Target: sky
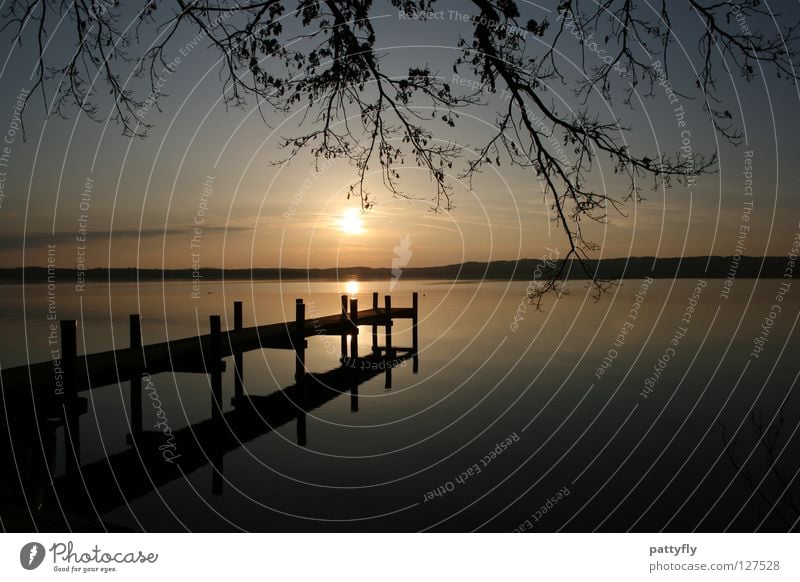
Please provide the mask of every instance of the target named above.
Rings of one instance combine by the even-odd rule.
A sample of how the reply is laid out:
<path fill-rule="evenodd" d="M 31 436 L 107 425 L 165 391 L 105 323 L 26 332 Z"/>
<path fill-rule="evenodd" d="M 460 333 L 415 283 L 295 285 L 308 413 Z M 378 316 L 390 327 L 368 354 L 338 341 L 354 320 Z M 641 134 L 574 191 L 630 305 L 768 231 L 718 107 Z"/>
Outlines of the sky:
<path fill-rule="evenodd" d="M 73 267 L 80 258 L 89 267 L 341 267 L 354 266 L 391 267 L 399 245 L 411 250 L 408 266 L 430 266 L 472 261 L 550 256 L 550 249 L 566 250 L 566 241 L 532 172 L 504 165 L 488 168 L 470 184 L 458 180 L 456 167 L 452 174 L 454 209 L 444 213 L 431 213 L 432 182 L 424 171 L 412 165 L 401 168 L 401 185 L 411 199 L 394 199 L 375 173 L 369 181 L 378 204 L 365 214 L 347 193 L 356 171 L 343 160 L 331 160 L 318 167 L 307 153 L 277 166 L 287 153 L 279 147 L 280 137 L 299 134 L 298 113 L 267 114 L 266 124 L 251 104 L 243 109 L 230 109 L 222 102 L 217 53 L 204 43 L 187 50 L 193 32 L 178 36 L 167 46 L 166 57 L 184 55 L 163 89 L 168 95 L 146 114 L 153 127 L 145 139 L 125 137 L 115 122 L 94 122 L 76 110 L 66 118 L 48 114 L 42 94 L 31 95 L 25 115 L 25 140 L 13 115 L 18 96 L 30 89 L 36 61 L 33 43 L 11 46 L 9 33 L 0 34 L 6 50 L 0 69 L 0 133 L 4 135 L 5 163 L 0 169 L 0 268 L 47 264 L 47 244 L 56 245 L 58 266 Z M 748 83 L 736 75 L 720 75 L 719 91 L 747 139 L 736 148 L 716 136 L 699 102 L 684 100 L 694 150 L 720 156 L 716 173 L 699 178 L 694 188 L 675 186 L 665 191 L 643 191 L 643 201 L 625 206 L 626 216 L 612 214 L 606 223 L 584 224 L 588 237 L 600 245 L 595 257 L 734 255 L 742 223 L 745 163 L 751 151 L 754 203 L 745 243 L 745 255 L 784 255 L 800 227 L 798 131 L 798 86 L 769 72 Z M 469 3 L 450 1 L 437 4 L 446 17 L 426 22 L 404 18 L 387 3 L 376 2 L 372 13 L 385 72 L 403 73 L 412 65 L 426 64 L 454 84 L 452 65 L 459 36 L 470 37 L 472 24 L 449 16 L 451 9 L 467 13 Z M 605 119 L 619 118 L 635 129 L 627 136 L 636 151 L 676 151 L 683 141 L 670 104 L 659 91 L 630 107 L 593 97 L 589 104 Z M 465 111 L 455 130 L 437 129 L 436 137 L 457 143 L 467 158 L 494 127 L 495 109 L 488 106 Z M 696 43 L 688 42 L 698 23 L 694 14 L 673 22 L 677 38 L 683 42 L 672 65 L 674 86 L 691 88 L 700 59 Z M 615 194 L 623 184 L 602 155 L 592 175 L 593 185 Z M 553 19 L 556 2 L 520 2 L 523 19 Z M 546 98 L 570 107 L 578 106 L 568 86 L 552 85 Z M 69 44 L 56 33 L 46 50 L 67 55 Z M 789 21 L 800 17 L 797 3 L 781 3 Z M 527 47 L 533 57 L 543 46 L 532 38 Z"/>

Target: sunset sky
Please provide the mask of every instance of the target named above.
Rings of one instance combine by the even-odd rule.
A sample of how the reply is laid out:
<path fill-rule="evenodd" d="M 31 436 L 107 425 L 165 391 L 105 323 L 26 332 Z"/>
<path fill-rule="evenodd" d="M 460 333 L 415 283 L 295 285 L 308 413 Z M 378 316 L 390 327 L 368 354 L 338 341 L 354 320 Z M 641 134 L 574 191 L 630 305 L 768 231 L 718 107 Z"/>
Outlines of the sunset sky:
<path fill-rule="evenodd" d="M 9 166 L 0 168 L 3 198 L 0 212 L 0 267 L 45 264 L 46 244 L 56 243 L 59 267 L 72 267 L 76 259 L 76 237 L 86 228 L 86 266 L 191 268 L 195 250 L 203 267 L 356 266 L 390 267 L 395 248 L 405 234 L 412 240 L 409 267 L 542 256 L 546 247 L 566 248 L 564 234 L 550 220 L 549 207 L 532 172 L 507 167 L 490 168 L 471 184 L 459 183 L 454 167 L 454 209 L 449 213 L 430 213 L 432 184 L 425 172 L 411 165 L 402 171 L 402 186 L 413 200 L 393 199 L 375 175 L 371 189 L 379 203 L 363 216 L 357 200 L 346 198 L 355 174 L 345 161 L 333 160 L 315 172 L 313 158 L 304 154 L 279 167 L 272 163 L 287 154 L 278 147 L 279 137 L 298 133 L 298 115 L 268 115 L 266 124 L 255 109 L 227 109 L 221 101 L 216 53 L 203 44 L 187 52 L 164 88 L 168 96 L 146 114 L 153 126 L 146 139 L 124 138 L 118 125 L 92 122 L 76 111 L 72 118 L 46 117 L 42 94 L 33 94 L 24 118 L 27 141 L 10 126 L 18 94 L 31 87 L 36 55 L 30 42 L 9 52 L 0 70 L 0 131 L 7 139 Z M 642 204 L 627 204 L 628 217 L 613 215 L 607 224 L 583 225 L 601 246 L 598 257 L 734 254 L 743 201 L 745 150 L 753 151 L 754 207 L 745 254 L 785 254 L 800 219 L 798 148 L 798 87 L 770 72 L 749 84 L 737 77 L 718 79 L 730 113 L 746 134 L 746 143 L 736 148 L 716 137 L 698 102 L 683 101 L 695 151 L 720 153 L 719 173 L 699 178 L 693 191 L 677 185 L 665 192 L 645 190 Z M 411 64 L 426 64 L 456 85 L 452 70 L 458 37 L 471 35 L 472 24 L 456 21 L 407 21 L 389 6 L 373 11 L 386 72 L 404 73 Z M 627 136 L 634 150 L 676 152 L 682 141 L 669 103 L 658 89 L 633 109 L 619 103 L 590 102 L 595 112 L 608 119 L 618 115 L 636 131 Z M 483 107 L 465 111 L 455 130 L 436 127 L 442 139 L 452 139 L 465 148 L 465 157 L 492 129 L 496 109 Z M 699 58 L 696 44 L 686 44 L 683 62 L 671 62 L 674 86 L 691 88 Z M 593 179 L 612 194 L 621 184 L 607 158 L 600 156 Z M 569 88 L 554 84 L 545 99 L 577 105 Z M 524 18 L 543 19 L 546 10 L 528 2 Z M 679 33 L 699 25 L 687 11 L 686 21 L 673 23 Z M 176 56 L 191 38 L 176 38 L 168 47 Z M 47 51 L 71 50 L 57 34 Z M 465 8 L 461 2 L 441 3 L 440 10 Z M 190 244 L 199 226 L 199 250 Z M 535 56 L 538 40 L 531 39 L 528 50 Z"/>

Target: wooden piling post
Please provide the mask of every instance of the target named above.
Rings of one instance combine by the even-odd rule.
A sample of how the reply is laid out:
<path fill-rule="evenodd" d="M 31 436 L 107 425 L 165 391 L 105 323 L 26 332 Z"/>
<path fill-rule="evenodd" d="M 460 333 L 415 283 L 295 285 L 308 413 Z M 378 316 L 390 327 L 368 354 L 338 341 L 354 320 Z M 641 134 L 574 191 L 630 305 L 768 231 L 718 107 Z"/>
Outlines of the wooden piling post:
<path fill-rule="evenodd" d="M 240 351 L 235 351 L 233 355 L 234 357 L 234 404 L 243 396 L 243 353 Z M 243 329 L 243 305 L 241 301 L 234 301 L 234 330 L 238 331 Z"/>
<path fill-rule="evenodd" d="M 386 294 L 385 299 L 385 332 L 386 354 L 386 358 L 388 359 L 393 357 L 392 339 L 392 315 L 391 296 Z"/>
<path fill-rule="evenodd" d="M 341 359 L 344 361 L 347 357 L 347 334 L 345 330 L 347 320 L 348 320 L 348 295 L 341 295 L 341 322 L 342 326 L 341 341 Z"/>
<path fill-rule="evenodd" d="M 218 444 L 213 444 L 210 453 L 210 458 L 212 470 L 212 495 L 217 497 L 223 495 L 224 485 L 224 455 L 221 446 Z"/>
<path fill-rule="evenodd" d="M 134 437 L 141 435 L 143 426 L 142 413 L 142 375 L 143 369 L 137 368 L 130 380 L 131 435 Z M 129 314 L 129 326 L 130 348 L 138 351 L 137 357 L 143 357 L 142 349 L 142 342 L 140 314 Z"/>
<path fill-rule="evenodd" d="M 222 415 L 222 376 L 221 345 L 222 340 L 221 319 L 219 315 L 210 317 L 211 348 L 212 384 L 212 417 L 220 422 Z M 224 456 L 220 443 L 216 442 L 211 445 L 209 453 L 212 470 L 212 496 L 222 496 L 224 487 Z M 234 328 L 241 328 L 242 319 L 241 312 L 241 302 L 234 302 Z M 241 368 L 237 366 L 234 370 L 234 383 Z"/>
<path fill-rule="evenodd" d="M 353 328 L 351 337 L 350 350 L 350 354 L 353 359 L 357 359 L 359 357 L 358 350 L 358 302 L 357 298 L 350 298 L 350 317 Z"/>
<path fill-rule="evenodd" d="M 307 420 L 305 411 L 299 410 L 296 417 L 297 421 L 296 427 L 297 439 L 297 445 L 304 447 L 307 445 Z"/>
<path fill-rule="evenodd" d="M 378 341 L 378 328 L 377 324 L 372 324 L 372 354 L 379 354 Z M 379 296 L 378 292 L 372 292 L 372 307 L 373 311 L 377 312 L 379 308 Z"/>
<path fill-rule="evenodd" d="M 305 372 L 305 306 L 301 297 L 296 300 L 296 312 L 294 340 L 293 340 L 296 356 L 296 362 L 295 380 L 299 382 L 303 379 Z"/>
<path fill-rule="evenodd" d="M 221 330 L 221 319 L 219 315 L 211 315 L 209 319 L 210 323 L 210 331 L 211 337 L 210 348 L 206 363 L 211 379 L 212 399 L 211 403 L 212 409 L 212 417 L 216 418 L 221 417 L 222 405 L 222 372 L 220 362 Z"/>
<path fill-rule="evenodd" d="M 418 292 L 412 292 L 412 350 L 413 354 L 412 359 L 412 371 L 415 375 L 419 370 L 419 363 L 418 352 L 419 348 L 418 335 L 419 309 L 419 301 Z"/>
<path fill-rule="evenodd" d="M 61 346 L 61 363 L 63 371 L 63 396 L 65 423 L 65 456 L 67 471 L 71 473 L 76 472 L 80 466 L 80 433 L 78 412 L 77 359 L 77 320 L 60 320 Z"/>
<path fill-rule="evenodd" d="M 386 364 L 384 375 L 385 381 L 385 389 L 389 391 L 392 387 L 392 362 L 389 360 L 384 360 Z"/>
<path fill-rule="evenodd" d="M 224 484 L 223 475 L 220 469 L 215 466 L 212 470 L 212 495 L 216 497 L 223 495 Z M 219 460 L 222 462 L 222 459 Z"/>
<path fill-rule="evenodd" d="M 384 362 L 386 366 L 384 375 L 385 379 L 385 389 L 391 389 L 392 385 L 392 364 L 391 359 L 393 358 L 392 335 L 392 315 L 391 296 L 386 294 L 385 299 L 385 350 L 386 350 Z"/>

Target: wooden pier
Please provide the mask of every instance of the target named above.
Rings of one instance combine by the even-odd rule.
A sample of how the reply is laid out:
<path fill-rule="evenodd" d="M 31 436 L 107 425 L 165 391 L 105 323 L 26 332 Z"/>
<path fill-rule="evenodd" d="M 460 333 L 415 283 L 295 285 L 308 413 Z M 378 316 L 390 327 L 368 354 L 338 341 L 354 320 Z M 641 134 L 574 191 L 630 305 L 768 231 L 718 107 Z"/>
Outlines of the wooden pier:
<path fill-rule="evenodd" d="M 129 315 L 130 343 L 128 348 L 86 355 L 77 355 L 77 323 L 73 320 L 61 321 L 60 359 L 2 370 L 0 407 L 4 407 L 10 449 L 25 448 L 26 433 L 33 437 L 34 453 L 50 476 L 39 475 L 38 481 L 62 500 L 69 490 L 72 508 L 83 514 L 106 511 L 204 465 L 211 464 L 216 475 L 221 475 L 223 454 L 292 420 L 297 423 L 297 441 L 302 446 L 306 446 L 306 413 L 343 394 L 349 394 L 351 410 L 358 411 L 358 385 L 383 373 L 390 388 L 392 369 L 411 358 L 415 374 L 418 370 L 418 293 L 413 293 L 411 307 L 393 307 L 390 295 L 380 307 L 378 294 L 373 292 L 371 308 L 359 311 L 357 299 L 341 296 L 342 312 L 308 321 L 303 299 L 296 299 L 294 321 L 244 328 L 242 302 L 234 302 L 233 329 L 222 331 L 220 315 L 210 315 L 208 334 L 143 346 L 139 314 Z M 163 433 L 143 430 L 142 377 L 170 371 L 209 374 L 210 383 L 210 418 L 172 433 L 182 458 L 172 463 L 165 463 L 158 446 L 150 446 L 163 440 Z M 78 395 L 82 392 L 125 383 L 129 384 L 129 449 L 82 467 L 78 417 L 87 412 L 87 400 Z M 243 352 L 264 349 L 287 349 L 295 352 L 295 384 L 267 395 L 247 395 L 244 384 Z M 310 336 L 337 336 L 341 338 L 340 367 L 317 374 L 307 369 L 305 354 Z M 64 426 L 67 475 L 52 478 L 54 453 L 41 440 L 43 432 L 52 435 L 58 426 Z M 226 368 L 224 358 L 231 358 L 234 379 L 233 410 L 224 413 L 222 397 L 222 373 Z M 394 347 L 392 339 L 393 321 L 399 319 L 411 319 L 412 347 Z M 358 334 L 361 326 L 371 327 L 371 351 L 365 356 L 359 356 Z M 378 346 L 378 331 L 384 327 L 385 346 Z M 55 437 L 46 441 L 55 446 Z"/>
<path fill-rule="evenodd" d="M 346 338 L 350 336 L 350 357 L 358 358 L 358 326 L 386 327 L 387 349 L 391 351 L 391 335 L 392 321 L 398 319 L 411 319 L 414 338 L 418 319 L 418 294 L 413 293 L 413 307 L 391 307 L 391 296 L 386 296 L 384 308 L 377 307 L 377 293 L 374 293 L 372 308 L 359 311 L 357 298 L 349 299 L 349 310 L 316 319 L 311 323 L 305 319 L 305 305 L 301 299 L 296 299 L 296 321 L 247 328 L 241 327 L 242 307 L 241 301 L 234 304 L 234 329 L 225 331 L 220 330 L 220 315 L 210 315 L 210 333 L 198 336 L 142 346 L 138 315 L 130 315 L 132 347 L 86 355 L 77 355 L 77 322 L 73 320 L 61 320 L 61 348 L 62 386 L 58 386 L 53 360 L 1 370 L 2 388 L 6 397 L 12 400 L 20 393 L 33 389 L 37 395 L 63 393 L 68 400 L 74 393 L 119 383 L 147 373 L 151 375 L 167 371 L 209 373 L 213 371 L 212 363 L 222 358 L 233 356 L 236 364 L 241 353 L 260 349 L 288 349 L 297 352 L 297 375 L 304 374 L 306 338 L 319 335 L 340 335 L 342 339 L 342 357 L 347 357 Z M 373 349 L 377 337 L 373 331 Z M 344 306 L 348 296 L 342 296 Z"/>

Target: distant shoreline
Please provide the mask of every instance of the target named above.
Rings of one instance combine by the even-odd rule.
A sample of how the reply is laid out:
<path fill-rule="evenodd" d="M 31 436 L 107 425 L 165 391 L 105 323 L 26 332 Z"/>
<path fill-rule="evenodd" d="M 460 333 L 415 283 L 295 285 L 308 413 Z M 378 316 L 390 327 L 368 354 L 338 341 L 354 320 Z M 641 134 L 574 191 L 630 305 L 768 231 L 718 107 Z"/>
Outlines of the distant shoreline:
<path fill-rule="evenodd" d="M 363 281 L 392 280 L 392 268 L 348 267 L 323 269 L 269 268 L 235 269 L 203 268 L 198 270 L 182 269 L 93 268 L 84 270 L 57 268 L 49 270 L 56 283 L 66 283 L 80 280 L 88 282 L 183 281 L 197 282 L 230 280 L 337 281 L 352 279 Z M 596 270 L 599 277 L 606 279 L 655 278 L 790 278 L 800 276 L 800 269 L 786 268 L 791 258 L 784 256 L 746 257 L 700 256 L 702 257 L 668 258 L 640 257 L 607 259 L 589 262 Z M 536 259 L 521 259 L 514 261 L 471 262 L 459 264 L 431 267 L 403 268 L 400 277 L 405 279 L 465 281 L 472 280 L 523 280 L 542 279 L 553 264 Z M 48 283 L 48 268 L 44 267 L 0 268 L 0 284 Z M 587 276 L 576 262 L 566 267 L 571 279 L 586 280 Z"/>

